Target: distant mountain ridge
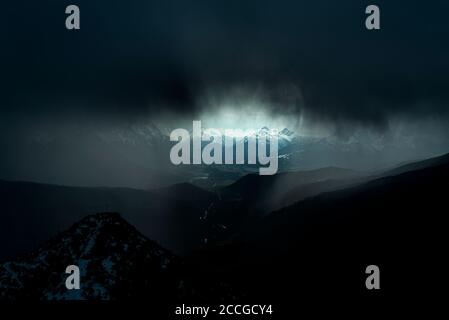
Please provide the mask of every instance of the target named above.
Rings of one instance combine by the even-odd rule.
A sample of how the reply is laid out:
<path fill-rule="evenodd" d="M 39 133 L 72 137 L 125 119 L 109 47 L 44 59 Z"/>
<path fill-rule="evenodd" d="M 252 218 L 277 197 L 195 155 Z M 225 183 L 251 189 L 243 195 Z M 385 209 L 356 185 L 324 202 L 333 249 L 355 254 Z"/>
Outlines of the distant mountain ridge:
<path fill-rule="evenodd" d="M 183 258 L 182 264 L 174 254 L 142 235 L 117 214 L 106 213 L 86 217 L 69 229 L 48 241 L 27 256 L 0 264 L 0 287 L 4 299 L 125 299 L 139 297 L 153 301 L 193 298 L 224 300 L 245 297 L 270 300 L 293 306 L 299 294 L 309 297 L 359 295 L 364 286 L 366 265 L 376 263 L 384 272 L 385 294 L 397 295 L 411 292 L 416 288 L 440 283 L 434 268 L 443 268 L 444 245 L 447 241 L 444 212 L 449 175 L 449 159 L 444 157 L 428 164 L 415 164 L 419 169 L 394 175 L 378 176 L 335 191 L 322 192 L 262 216 L 250 216 L 247 211 L 250 201 L 214 198 L 213 204 L 208 206 L 198 220 L 217 228 L 233 229 L 217 241 L 210 241 L 198 251 Z M 86 289 L 74 295 L 63 287 L 65 265 L 78 263 L 85 272 Z M 170 193 L 191 193 L 193 203 L 209 196 L 208 192 L 187 184 L 180 184 L 168 189 Z M 330 181 L 323 178 L 323 172 L 335 172 L 333 167 L 320 173 L 308 173 L 312 179 L 301 187 L 307 188 Z M 250 177 L 237 184 L 239 191 L 247 191 L 247 186 L 258 185 Z M 181 210 L 179 216 L 173 216 L 174 224 L 186 228 L 192 227 L 179 220 L 185 212 Z M 226 217 L 231 224 L 216 219 Z M 163 197 L 167 189 L 163 189 L 158 197 Z M 415 277 L 425 271 L 426 277 Z M 286 287 L 294 289 L 295 296 Z"/>
<path fill-rule="evenodd" d="M 99 124 L 93 124 L 87 128 L 80 128 L 75 125 L 67 132 L 58 127 L 38 127 L 20 137 L 13 143 L 6 136 L 2 141 L 3 151 L 0 166 L 0 178 L 7 180 L 37 181 L 44 183 L 78 186 L 122 186 L 143 189 L 165 187 L 176 183 L 189 182 L 211 190 L 216 185 L 222 187 L 235 181 L 246 174 L 255 172 L 253 166 L 241 165 L 230 168 L 226 166 L 176 166 L 171 163 L 169 157 L 170 149 L 175 142 L 171 142 L 169 138 L 170 133 L 174 128 L 163 128 L 144 120 L 139 123 L 130 123 L 112 127 Z M 408 146 L 385 144 L 382 138 L 371 140 L 361 136 L 352 137 L 345 140 L 332 136 L 307 136 L 284 128 L 280 133 L 281 137 L 279 145 L 279 172 L 307 170 L 331 166 L 353 168 L 357 170 L 378 170 L 408 159 L 418 159 L 426 156 L 415 151 Z M 437 154 L 443 151 L 438 148 L 428 154 Z"/>
<path fill-rule="evenodd" d="M 219 266 L 223 269 L 233 270 L 234 286 L 243 281 L 250 283 L 250 295 L 261 298 L 269 296 L 293 312 L 297 309 L 298 296 L 303 302 L 327 299 L 332 302 L 337 297 L 342 300 L 364 299 L 370 306 L 375 293 L 365 290 L 366 267 L 374 264 L 380 268 L 382 297 L 420 298 L 423 293 L 433 296 L 441 289 L 442 279 L 448 266 L 444 254 L 448 240 L 446 225 L 447 190 L 449 186 L 449 162 L 443 159 L 437 164 L 398 174 L 375 178 L 348 188 L 319 194 L 270 213 L 235 235 L 227 242 L 198 257 L 197 265 Z"/>
<path fill-rule="evenodd" d="M 397 174 L 399 171 L 387 171 L 382 175 L 372 176 L 346 169 L 330 167 L 310 171 L 288 172 L 272 176 L 246 175 L 229 186 L 222 188 L 217 187 L 213 193 L 187 183 L 183 183 L 160 189 L 143 190 L 124 188 L 93 188 L 71 187 L 25 182 L 0 181 L 0 200 L 2 204 L 2 220 L 0 226 L 0 260 L 9 259 L 25 253 L 87 215 L 98 212 L 111 211 L 119 212 L 131 223 L 139 228 L 144 235 L 161 243 L 164 247 L 182 255 L 223 240 L 253 225 L 254 221 L 271 212 L 326 192 L 330 192 L 356 186 L 379 177 Z M 402 167 L 401 170 L 430 166 L 446 160 L 449 155 Z"/>
<path fill-rule="evenodd" d="M 256 210 L 266 213 L 292 203 L 303 199 L 308 196 L 312 195 L 325 191 L 330 191 L 338 187 L 338 185 L 345 186 L 351 181 L 364 176 L 363 173 L 348 169 L 333 167 L 327 167 L 318 169 L 306 171 L 283 172 L 272 176 L 262 176 L 254 174 L 247 175 L 229 186 L 225 187 L 221 190 L 223 197 L 246 200 Z M 321 188 L 315 188 L 316 192 L 302 192 L 301 188 L 312 183 Z M 326 183 L 331 181 L 339 181 L 339 183 Z M 290 192 L 290 198 L 285 196 Z"/>
<path fill-rule="evenodd" d="M 447 163 L 449 162 L 449 153 L 440 156 L 429 158 L 424 160 L 416 161 L 411 162 L 403 165 L 401 165 L 393 169 L 387 171 L 382 174 L 384 175 L 395 175 L 403 173 L 410 171 L 422 169 L 427 167 L 431 167 L 436 166 Z"/>

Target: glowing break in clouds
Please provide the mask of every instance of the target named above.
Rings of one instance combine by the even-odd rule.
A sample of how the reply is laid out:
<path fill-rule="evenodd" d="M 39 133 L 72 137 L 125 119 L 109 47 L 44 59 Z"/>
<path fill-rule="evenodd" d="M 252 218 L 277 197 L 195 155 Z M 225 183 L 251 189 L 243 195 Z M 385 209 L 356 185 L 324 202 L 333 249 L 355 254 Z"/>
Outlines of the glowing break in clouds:
<path fill-rule="evenodd" d="M 245 154 L 247 154 L 247 163 L 252 164 L 269 165 L 266 167 L 259 167 L 259 175 L 272 175 L 277 173 L 278 167 L 278 132 L 261 130 L 256 134 L 252 131 L 239 130 L 239 137 L 234 136 L 236 129 L 228 129 L 222 130 L 210 128 L 206 130 L 202 131 L 201 121 L 193 121 L 192 128 L 192 138 L 188 130 L 182 128 L 174 129 L 170 135 L 170 141 L 176 141 L 170 152 L 170 159 L 173 164 L 177 165 L 204 164 L 209 165 L 234 164 L 238 165 L 245 164 Z M 201 142 L 209 142 L 204 147 Z M 235 147 L 235 158 L 234 155 L 234 145 Z M 268 148 L 270 149 L 269 155 Z"/>
<path fill-rule="evenodd" d="M 237 86 L 231 88 L 210 89 L 199 100 L 199 104 L 201 112 L 199 116 L 205 126 L 220 129 L 233 129 L 258 131 L 262 128 L 266 128 L 280 131 L 285 128 L 297 128 L 301 118 L 296 111 L 296 100 L 277 97 L 273 99 L 273 93 L 266 88 L 262 87 Z M 286 95 L 290 97 L 294 95 L 290 91 Z"/>

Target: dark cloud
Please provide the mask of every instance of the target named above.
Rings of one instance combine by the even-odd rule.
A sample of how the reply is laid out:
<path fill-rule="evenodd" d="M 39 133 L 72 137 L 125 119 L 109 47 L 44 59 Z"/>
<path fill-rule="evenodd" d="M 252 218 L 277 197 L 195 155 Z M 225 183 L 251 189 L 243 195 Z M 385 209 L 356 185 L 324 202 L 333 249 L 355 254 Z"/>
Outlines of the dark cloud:
<path fill-rule="evenodd" d="M 381 8 L 381 31 L 369 32 L 364 27 L 366 1 L 252 1 L 112 1 L 76 1 L 81 9 L 81 31 L 67 31 L 64 27 L 64 7 L 72 2 L 55 0 L 43 2 L 9 2 L 1 7 L 5 14 L 0 27 L 4 34 L 1 54 L 2 74 L 1 78 L 2 114 L 32 115 L 68 111 L 78 111 L 123 116 L 137 116 L 166 109 L 186 113 L 196 111 L 198 97 L 210 88 L 234 87 L 239 84 L 261 86 L 266 90 L 278 112 L 283 112 L 283 101 L 292 101 L 292 92 L 278 89 L 287 87 L 300 88 L 297 111 L 305 110 L 318 119 L 352 121 L 382 125 L 390 115 L 446 114 L 449 92 L 448 88 L 449 24 L 446 18 L 449 7 L 448 1 L 434 1 L 431 5 L 420 1 L 375 1 Z"/>
<path fill-rule="evenodd" d="M 163 165 L 168 159 L 169 143 L 148 144 L 147 138 L 159 134 L 149 123 L 168 129 L 190 126 L 193 119 L 200 119 L 208 126 L 287 126 L 299 135 L 324 137 L 333 153 L 320 150 L 320 144 L 309 144 L 316 152 L 308 159 L 314 165 L 368 168 L 437 155 L 448 151 L 449 53 L 449 1 L 353 0 L 349 1 L 321 0 L 141 0 L 128 1 L 108 0 L 37 0 L 2 2 L 0 25 L 0 151 L 0 178 L 27 180 L 76 185 L 119 185 L 146 187 L 151 183 L 179 181 L 179 173 Z M 365 7 L 373 2 L 381 8 L 381 31 L 367 31 L 364 26 Z M 65 30 L 65 6 L 74 3 L 81 7 L 81 31 Z M 361 146 L 349 156 L 345 152 L 349 144 Z"/>

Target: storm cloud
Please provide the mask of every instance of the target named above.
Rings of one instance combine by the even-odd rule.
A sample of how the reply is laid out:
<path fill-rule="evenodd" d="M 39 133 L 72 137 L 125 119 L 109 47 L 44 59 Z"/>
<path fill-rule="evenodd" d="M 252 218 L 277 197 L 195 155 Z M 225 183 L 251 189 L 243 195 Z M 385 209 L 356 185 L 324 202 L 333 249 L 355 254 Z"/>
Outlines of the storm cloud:
<path fill-rule="evenodd" d="M 305 112 L 318 119 L 367 123 L 383 126 L 390 115 L 424 116 L 437 113 L 447 117 L 449 62 L 448 23 L 445 15 L 449 12 L 449 3 L 440 0 L 426 6 L 420 1 L 375 1 L 381 9 L 381 31 L 369 31 L 364 28 L 365 1 L 234 1 L 118 1 L 80 1 L 76 2 L 81 10 L 81 31 L 69 31 L 64 28 L 66 1 L 6 3 L 2 8 L 6 18 L 1 23 L 3 38 L 1 58 L 2 68 L 1 84 L 2 114 L 35 114 L 84 112 L 123 117 L 139 117 L 166 110 L 186 114 L 198 113 L 204 93 L 218 90 L 220 95 L 239 86 L 261 89 L 277 113 L 287 112 Z"/>
<path fill-rule="evenodd" d="M 149 135 L 168 136 L 164 130 L 191 126 L 192 120 L 202 120 L 206 126 L 224 127 L 229 126 L 286 127 L 301 136 L 324 137 L 332 148 L 343 148 L 353 142 L 376 152 L 379 158 L 356 151 L 339 162 L 336 156 L 314 152 L 309 165 L 336 165 L 365 169 L 438 155 L 449 150 L 449 44 L 448 1 L 374 1 L 381 9 L 381 30 L 369 31 L 365 28 L 365 9 L 372 1 L 231 0 L 227 1 L 202 0 L 70 1 L 50 0 L 45 1 L 9 1 L 2 4 L 0 66 L 0 148 L 3 154 L 0 160 L 0 178 L 28 180 L 77 185 L 121 185 L 146 187 L 155 182 L 177 182 L 180 176 L 172 167 L 154 168 L 153 163 L 161 164 L 168 155 L 168 144 L 163 144 L 160 150 L 148 147 Z M 81 30 L 71 31 L 65 29 L 65 7 L 71 4 L 79 5 L 81 13 Z M 164 179 L 157 176 L 165 170 Z"/>

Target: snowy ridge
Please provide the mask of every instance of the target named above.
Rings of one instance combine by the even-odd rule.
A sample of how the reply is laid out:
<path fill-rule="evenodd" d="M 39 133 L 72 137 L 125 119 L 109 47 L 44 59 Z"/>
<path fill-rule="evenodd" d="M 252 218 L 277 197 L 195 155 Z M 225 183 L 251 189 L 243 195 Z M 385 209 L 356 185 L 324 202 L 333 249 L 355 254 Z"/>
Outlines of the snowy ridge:
<path fill-rule="evenodd" d="M 150 287 L 159 288 L 167 271 L 175 258 L 172 254 L 141 234 L 118 215 L 114 213 L 104 213 L 86 217 L 67 231 L 60 234 L 46 243 L 29 256 L 10 262 L 0 264 L 0 299 L 9 300 L 28 298 L 47 300 L 74 300 L 93 299 L 106 300 L 118 298 L 123 292 L 119 289 L 131 285 L 133 290 L 127 290 L 127 296 L 139 295 L 138 282 L 153 283 Z M 81 290 L 66 290 L 65 285 L 65 268 L 72 264 L 80 267 L 81 285 Z"/>

